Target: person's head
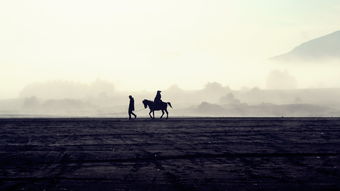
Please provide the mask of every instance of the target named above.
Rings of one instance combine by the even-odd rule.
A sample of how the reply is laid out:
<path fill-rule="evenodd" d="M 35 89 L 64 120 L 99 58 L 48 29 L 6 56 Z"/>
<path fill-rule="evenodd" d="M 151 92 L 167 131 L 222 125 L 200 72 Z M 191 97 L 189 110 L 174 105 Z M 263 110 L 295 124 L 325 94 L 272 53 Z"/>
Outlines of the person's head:
<path fill-rule="evenodd" d="M 130 94 L 129 97 L 131 100 L 133 98 Z"/>
<path fill-rule="evenodd" d="M 160 89 L 159 91 L 158 89 L 157 94 L 161 93 Z"/>

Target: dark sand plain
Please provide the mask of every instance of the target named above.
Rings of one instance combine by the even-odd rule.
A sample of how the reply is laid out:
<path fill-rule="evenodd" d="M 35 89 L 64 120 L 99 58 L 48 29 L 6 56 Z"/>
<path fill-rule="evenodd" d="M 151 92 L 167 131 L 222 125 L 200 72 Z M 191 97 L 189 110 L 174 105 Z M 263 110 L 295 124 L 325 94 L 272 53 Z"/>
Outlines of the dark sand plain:
<path fill-rule="evenodd" d="M 135 121 L 129 121 L 124 119 L 76 118 L 42 119 L 0 119 L 0 190 L 120 190 L 124 191 L 133 190 L 181 190 L 185 191 L 196 190 L 209 191 L 240 190 L 340 190 L 340 118 L 181 118 L 162 120 L 139 119 Z"/>

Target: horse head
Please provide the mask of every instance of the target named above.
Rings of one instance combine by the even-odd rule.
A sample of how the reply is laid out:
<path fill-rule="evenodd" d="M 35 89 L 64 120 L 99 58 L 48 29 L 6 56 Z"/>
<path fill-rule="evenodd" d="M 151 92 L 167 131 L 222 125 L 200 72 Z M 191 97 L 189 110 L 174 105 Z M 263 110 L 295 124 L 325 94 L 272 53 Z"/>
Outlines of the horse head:
<path fill-rule="evenodd" d="M 145 108 L 146 109 L 148 105 L 148 100 L 144 99 L 143 102 L 142 102 Z"/>

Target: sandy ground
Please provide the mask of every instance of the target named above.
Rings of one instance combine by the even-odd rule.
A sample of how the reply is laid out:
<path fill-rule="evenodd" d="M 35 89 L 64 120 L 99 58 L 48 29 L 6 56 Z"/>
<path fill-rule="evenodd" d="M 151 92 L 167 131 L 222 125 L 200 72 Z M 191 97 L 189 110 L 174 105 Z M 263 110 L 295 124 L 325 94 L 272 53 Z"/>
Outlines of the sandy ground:
<path fill-rule="evenodd" d="M 130 121 L 123 119 L 0 119 L 0 190 L 123 190 L 181 190 L 185 191 L 196 190 L 210 191 L 232 190 L 340 190 L 340 119 L 334 118 L 199 118 L 159 120 L 140 119 L 135 121 Z"/>

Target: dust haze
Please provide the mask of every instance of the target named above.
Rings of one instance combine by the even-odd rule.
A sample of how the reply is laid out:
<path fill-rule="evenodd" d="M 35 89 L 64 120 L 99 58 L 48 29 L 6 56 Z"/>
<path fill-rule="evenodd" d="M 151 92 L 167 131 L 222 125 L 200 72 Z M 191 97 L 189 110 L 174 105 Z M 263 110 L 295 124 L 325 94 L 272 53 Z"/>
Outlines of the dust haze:
<path fill-rule="evenodd" d="M 332 0 L 327 1 L 293 0 L 275 1 L 259 0 L 255 1 L 239 0 L 179 0 L 167 1 L 145 0 L 110 1 L 106 0 L 69 1 L 35 0 L 29 1 L 16 0 L 0 2 L 0 77 L 0 116 L 87 116 L 118 117 L 127 115 L 128 96 L 133 95 L 136 100 L 136 108 L 138 116 L 147 116 L 140 103 L 144 99 L 153 99 L 157 90 L 162 90 L 163 100 L 171 102 L 174 107 L 169 116 L 339 116 L 340 58 L 339 2 Z"/>
<path fill-rule="evenodd" d="M 296 79 L 285 72 L 275 71 L 268 76 L 268 87 L 276 83 L 282 88 L 276 89 L 244 88 L 240 90 L 235 90 L 225 85 L 215 82 L 208 82 L 203 88 L 194 90 L 186 90 L 177 85 L 172 86 L 162 90 L 162 100 L 171 102 L 174 108 L 169 110 L 171 116 L 200 116 L 235 117 L 258 116 L 278 116 L 295 117 L 304 116 L 308 117 L 313 116 L 340 116 L 340 112 L 338 109 L 340 106 L 340 88 L 304 89 L 291 89 L 296 87 Z M 2 117 L 28 117 L 32 116 L 51 117 L 125 117 L 127 114 L 128 100 L 128 95 L 133 95 L 135 98 L 136 112 L 139 117 L 147 117 L 148 111 L 143 108 L 142 99 L 148 99 L 153 100 L 156 91 L 122 91 L 116 88 L 113 83 L 99 79 L 91 83 L 84 83 L 64 81 L 57 81 L 34 83 L 25 87 L 17 98 L 9 99 L 4 99 L 0 101 L 0 113 Z"/>

